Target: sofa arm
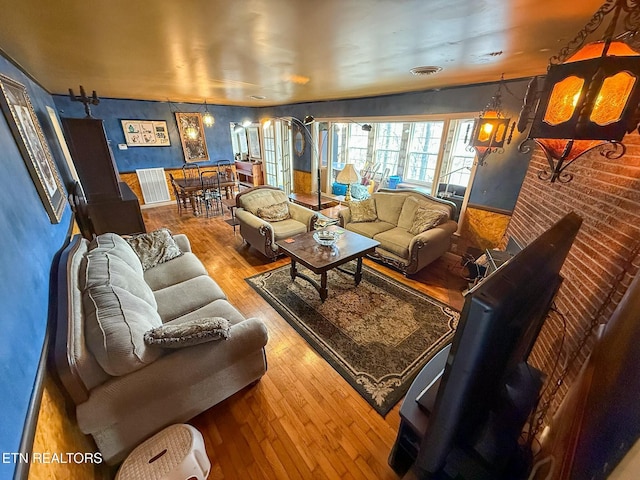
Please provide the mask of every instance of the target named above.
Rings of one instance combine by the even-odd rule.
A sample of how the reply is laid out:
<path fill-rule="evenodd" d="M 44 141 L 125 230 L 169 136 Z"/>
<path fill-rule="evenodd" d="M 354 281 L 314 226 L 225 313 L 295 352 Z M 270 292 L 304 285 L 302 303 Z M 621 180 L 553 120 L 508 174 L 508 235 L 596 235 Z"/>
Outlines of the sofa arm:
<path fill-rule="evenodd" d="M 405 274 L 413 274 L 420 270 L 447 252 L 451 245 L 451 237 L 457 229 L 457 222 L 449 220 L 445 223 L 414 236 L 411 240 L 409 246 L 409 262 L 405 270 Z"/>
<path fill-rule="evenodd" d="M 314 211 L 301 205 L 289 202 L 289 211 L 291 218 L 300 222 L 304 224 L 308 231 L 312 230 L 315 225 L 315 223 L 318 218 L 318 214 Z"/>
<path fill-rule="evenodd" d="M 78 424 L 84 433 L 95 432 L 122 421 L 123 416 L 135 416 L 136 410 L 141 412 L 158 402 L 164 402 L 169 397 L 177 395 L 181 402 L 188 401 L 189 395 L 214 372 L 220 371 L 261 349 L 267 344 L 268 332 L 263 322 L 257 318 L 249 318 L 230 327 L 230 337 L 226 340 L 219 340 L 174 350 L 167 349 L 167 353 L 143 368 L 124 376 L 113 378 L 92 390 L 88 401 L 76 407 Z"/>
<path fill-rule="evenodd" d="M 185 234 L 174 234 L 176 235 L 172 235 L 175 242 L 182 252 L 189 252 L 193 251 L 191 249 L 190 242 L 188 238 Z"/>
<path fill-rule="evenodd" d="M 345 208 L 347 209 L 341 209 L 338 213 L 338 217 L 340 222 L 340 226 L 344 227 L 349 223 L 351 222 L 351 217 L 350 208 Z"/>
<path fill-rule="evenodd" d="M 457 230 L 457 222 L 450 220 L 444 223 L 414 236 L 409 245 L 409 251 L 412 251 L 415 246 L 420 242 L 423 246 L 427 244 L 432 244 L 441 243 L 446 240 L 448 250 L 451 235 Z"/>

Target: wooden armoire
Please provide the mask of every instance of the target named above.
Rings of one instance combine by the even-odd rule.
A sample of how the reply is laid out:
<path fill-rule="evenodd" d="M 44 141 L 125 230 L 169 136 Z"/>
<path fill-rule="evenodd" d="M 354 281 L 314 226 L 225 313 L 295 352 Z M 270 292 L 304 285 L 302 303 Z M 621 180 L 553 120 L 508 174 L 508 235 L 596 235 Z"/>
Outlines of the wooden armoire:
<path fill-rule="evenodd" d="M 86 212 L 93 227 L 93 233 L 97 235 L 109 232 L 121 234 L 134 234 L 146 232 L 144 223 L 140 209 L 139 200 L 127 184 L 121 181 L 113 155 L 107 139 L 102 119 L 88 118 L 61 118 L 65 135 L 72 158 L 83 188 L 87 203 Z"/>

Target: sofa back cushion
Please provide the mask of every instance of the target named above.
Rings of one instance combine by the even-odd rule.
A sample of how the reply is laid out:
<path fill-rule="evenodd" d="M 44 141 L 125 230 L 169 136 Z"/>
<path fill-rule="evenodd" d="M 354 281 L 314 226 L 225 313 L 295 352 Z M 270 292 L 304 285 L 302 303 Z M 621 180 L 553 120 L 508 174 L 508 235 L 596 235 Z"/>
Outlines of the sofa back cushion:
<path fill-rule="evenodd" d="M 378 220 L 390 223 L 397 226 L 399 217 L 406 198 L 406 196 L 401 193 L 395 193 L 377 192 L 372 195 L 376 201 L 376 205 Z"/>
<path fill-rule="evenodd" d="M 397 225 L 398 227 L 410 230 L 414 223 L 416 211 L 422 207 L 439 211 L 444 212 L 447 218 L 445 220 L 451 218 L 451 210 L 449 206 L 436 200 L 431 200 L 427 196 L 416 193 L 407 192 L 407 197 L 400 214 Z"/>
<path fill-rule="evenodd" d="M 80 271 L 84 278 L 83 285 L 84 289 L 102 285 L 113 285 L 126 290 L 136 296 L 148 303 L 152 308 L 157 309 L 157 304 L 152 290 L 146 282 L 143 276 L 136 271 L 120 257 L 111 253 L 104 249 L 95 249 L 86 255 L 83 266 Z"/>
<path fill-rule="evenodd" d="M 113 376 L 125 375 L 141 368 L 157 359 L 162 354 L 159 348 L 146 345 L 144 341 L 144 333 L 163 324 L 156 310 L 145 301 L 124 289 L 113 285 L 98 285 L 85 289 L 83 296 L 83 306 L 85 317 L 85 330 L 88 347 L 104 371 Z"/>
<path fill-rule="evenodd" d="M 69 311 L 67 316 L 68 340 L 66 345 L 68 362 L 75 366 L 84 386 L 89 390 L 103 383 L 111 377 L 103 370 L 90 350 L 86 340 L 85 321 L 82 302 L 84 286 L 84 280 L 80 273 L 88 250 L 89 242 L 84 239 L 78 239 L 76 248 L 68 261 L 67 270 L 67 275 L 69 302 Z"/>
<path fill-rule="evenodd" d="M 135 271 L 141 276 L 143 275 L 143 269 L 138 256 L 125 239 L 114 233 L 105 233 L 94 238 L 89 245 L 89 251 L 93 251 L 99 249 L 107 252 L 119 257 L 124 261 Z"/>
<path fill-rule="evenodd" d="M 254 190 L 238 196 L 238 206 L 250 212 L 254 215 L 257 215 L 258 209 L 268 207 L 275 204 L 279 204 L 284 202 L 288 202 L 288 198 L 284 191 L 278 189 L 266 188 L 258 188 Z"/>

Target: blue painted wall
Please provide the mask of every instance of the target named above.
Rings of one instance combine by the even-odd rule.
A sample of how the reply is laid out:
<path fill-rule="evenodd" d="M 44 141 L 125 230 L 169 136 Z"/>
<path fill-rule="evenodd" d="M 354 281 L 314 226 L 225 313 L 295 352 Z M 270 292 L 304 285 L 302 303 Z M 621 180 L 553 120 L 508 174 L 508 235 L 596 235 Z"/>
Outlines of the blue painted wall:
<path fill-rule="evenodd" d="M 71 213 L 68 204 L 60 224 L 51 224 L 4 116 L 0 113 L 0 146 L 3 180 L 0 190 L 0 229 L 3 239 L 0 255 L 0 323 L 2 330 L 0 337 L 0 410 L 2 417 L 0 424 L 0 454 L 8 452 L 18 452 L 29 402 L 32 394 L 36 372 L 44 341 L 49 306 L 49 276 L 54 255 L 63 245 L 71 221 Z M 52 128 L 45 106 L 55 106 L 52 97 L 0 55 L 0 73 L 25 85 L 60 170 L 63 182 L 67 183 L 70 177 L 55 137 L 51 136 Z M 12 478 L 15 468 L 14 464 L 0 462 L 0 479 Z"/>
<path fill-rule="evenodd" d="M 211 160 L 232 159 L 233 155 L 229 130 L 229 122 L 256 121 L 270 117 L 286 117 L 291 116 L 302 119 L 308 113 L 318 118 L 348 118 L 422 115 L 467 114 L 472 118 L 476 117 L 485 107 L 497 90 L 498 82 L 489 84 L 455 87 L 438 90 L 347 100 L 330 101 L 257 108 L 209 105 L 209 110 L 217 120 L 213 128 L 204 128 Z M 184 163 L 184 158 L 173 111 L 204 112 L 204 105 L 132 100 L 102 99 L 100 104 L 91 108 L 93 116 L 104 120 L 105 127 L 119 171 L 123 173 L 151 167 L 180 168 Z M 512 141 L 503 154 L 492 154 L 487 157 L 486 164 L 477 170 L 469 200 L 471 204 L 509 211 L 513 210 L 531 155 L 518 152 L 517 146 L 526 138 L 515 131 Z M 171 147 L 131 147 L 126 150 L 119 150 L 117 145 L 125 141 L 120 121 L 125 119 L 167 120 L 171 142 Z M 502 92 L 502 101 L 505 114 L 517 120 L 529 79 L 506 82 Z M 69 100 L 68 96 L 53 95 L 60 117 L 85 117 L 83 104 Z M 311 171 L 310 148 L 306 148 L 301 158 L 294 155 L 294 170 Z M 198 162 L 203 166 L 211 162 Z"/>
<path fill-rule="evenodd" d="M 204 113 L 206 107 L 202 104 L 189 104 L 133 100 L 101 99 L 99 105 L 91 107 L 92 116 L 104 120 L 105 129 L 118 169 L 121 173 L 133 172 L 137 169 L 154 167 L 173 168 L 181 168 L 185 162 L 174 112 L 197 112 Z M 208 109 L 215 119 L 214 126 L 204 129 L 210 162 L 197 162 L 201 165 L 211 164 L 212 161 L 224 159 L 233 160 L 233 154 L 231 142 L 229 123 L 252 117 L 253 108 L 242 107 L 208 105 Z M 130 147 L 126 150 L 119 150 L 117 145 L 126 143 L 120 120 L 130 120 L 133 119 L 167 121 L 171 145 L 166 147 Z M 53 97 L 60 117 L 82 118 L 86 116 L 83 104 L 71 100 L 68 96 L 54 95 Z"/>

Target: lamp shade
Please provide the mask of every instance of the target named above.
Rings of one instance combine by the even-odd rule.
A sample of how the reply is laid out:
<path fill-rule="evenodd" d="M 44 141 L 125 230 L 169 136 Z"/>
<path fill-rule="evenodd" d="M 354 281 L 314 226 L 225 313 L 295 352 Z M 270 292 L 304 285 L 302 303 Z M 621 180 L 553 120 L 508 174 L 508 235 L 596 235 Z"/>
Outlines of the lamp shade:
<path fill-rule="evenodd" d="M 338 183 L 345 184 L 349 185 L 360 181 L 360 176 L 356 169 L 355 170 L 354 164 L 349 163 L 345 165 L 345 166 L 341 172 L 337 175 L 336 180 Z"/>
<path fill-rule="evenodd" d="M 599 41 L 586 45 L 564 63 L 550 66 L 531 130 L 530 138 L 619 141 L 629 131 L 633 130 L 637 124 L 636 112 L 640 96 L 640 55 L 623 42 L 612 42 L 606 50 L 606 42 Z"/>

